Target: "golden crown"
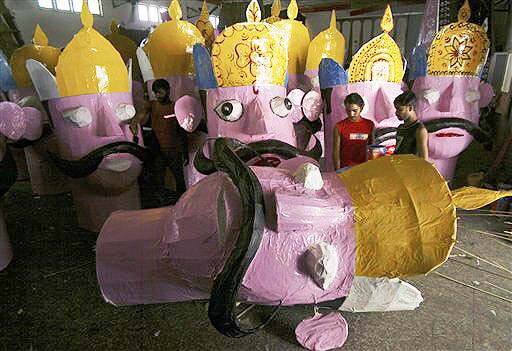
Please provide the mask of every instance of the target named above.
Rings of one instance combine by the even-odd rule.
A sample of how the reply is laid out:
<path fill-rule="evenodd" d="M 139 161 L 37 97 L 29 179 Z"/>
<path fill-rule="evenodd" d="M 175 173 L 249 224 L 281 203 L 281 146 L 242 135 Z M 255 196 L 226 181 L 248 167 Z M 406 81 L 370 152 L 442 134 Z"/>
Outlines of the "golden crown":
<path fill-rule="evenodd" d="M 201 13 L 196 23 L 196 27 L 198 28 L 202 35 L 205 41 L 205 45 L 210 49 L 215 39 L 214 32 L 214 28 L 209 19 L 209 14 L 207 5 L 205 0 L 203 4 Z"/>
<path fill-rule="evenodd" d="M 332 12 L 330 24 L 329 28 L 318 34 L 310 43 L 308 53 L 306 65 L 306 70 L 318 70 L 320 63 L 323 58 L 331 58 L 342 66 L 344 62 L 345 50 L 345 40 L 341 32 L 337 29 L 336 22 L 336 13 L 334 9 Z"/>
<path fill-rule="evenodd" d="M 160 24 L 149 36 L 148 43 L 143 47 L 150 61 L 154 74 L 155 78 L 163 78 L 171 76 L 190 76 L 194 74 L 194 64 L 192 54 L 193 46 L 198 43 L 204 44 L 203 36 L 196 26 L 186 21 L 181 20 L 182 16 L 181 6 L 178 0 L 172 0 L 169 9 L 169 13 L 171 20 Z"/>
<path fill-rule="evenodd" d="M 458 21 L 445 26 L 438 32 L 431 45 L 427 65 L 427 74 L 435 76 L 460 75 L 466 76 L 478 75 L 486 61 L 490 43 L 486 33 L 485 29 L 481 26 L 468 22 L 471 14 L 470 6 L 467 0 L 460 9 L 458 15 Z"/>
<path fill-rule="evenodd" d="M 404 74 L 403 61 L 399 47 L 389 34 L 394 27 L 393 18 L 390 6 L 388 4 L 381 22 L 381 27 L 383 33 L 362 46 L 354 56 L 350 65 L 349 76 L 349 83 L 369 81 L 376 81 L 401 82 Z"/>
<path fill-rule="evenodd" d="M 298 8 L 296 0 L 291 0 L 287 10 L 288 19 L 275 22 L 274 25 L 280 30 L 286 46 L 288 50 L 288 74 L 303 74 L 306 67 L 306 62 L 310 41 L 309 30 L 300 22 L 295 20 L 298 14 Z"/>
<path fill-rule="evenodd" d="M 279 30 L 273 25 L 261 22 L 261 12 L 257 0 L 252 0 L 246 11 L 247 22 L 235 24 L 225 29 L 216 39 L 212 48 L 212 65 L 219 86 L 275 85 L 284 86 L 286 77 L 287 59 L 287 52 Z"/>
<path fill-rule="evenodd" d="M 25 64 L 28 59 L 33 59 L 41 63 L 53 74 L 55 74 L 55 70 L 61 51 L 57 48 L 48 45 L 48 39 L 46 35 L 39 25 L 37 25 L 33 37 L 33 44 L 25 45 L 15 50 L 11 56 L 10 63 L 14 79 L 18 88 L 23 88 L 32 87 L 32 81 L 28 72 Z"/>
<path fill-rule="evenodd" d="M 113 47 L 111 43 L 93 28 L 93 17 L 89 10 L 87 2 L 83 1 L 82 10 L 80 16 L 83 27 L 66 47 L 60 56 L 56 68 L 56 79 L 59 92 L 61 97 L 104 93 L 129 92 L 131 84 L 126 66 L 118 51 Z"/>

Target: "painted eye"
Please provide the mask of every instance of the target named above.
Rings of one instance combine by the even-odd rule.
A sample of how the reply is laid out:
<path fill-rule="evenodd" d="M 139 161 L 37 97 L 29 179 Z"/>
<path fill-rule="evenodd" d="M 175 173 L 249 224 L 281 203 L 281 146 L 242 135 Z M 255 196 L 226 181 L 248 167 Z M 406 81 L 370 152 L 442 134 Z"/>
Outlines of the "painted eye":
<path fill-rule="evenodd" d="M 286 117 L 289 114 L 293 107 L 293 105 L 290 99 L 281 97 L 274 97 L 270 102 L 270 106 L 273 112 L 273 113 L 282 118 Z"/>
<path fill-rule="evenodd" d="M 243 106 L 239 101 L 235 100 L 226 100 L 219 104 L 215 109 L 215 111 L 221 119 L 230 122 L 234 122 L 240 119 L 243 113 Z"/>
<path fill-rule="evenodd" d="M 81 106 L 82 107 L 75 108 L 62 112 L 62 114 L 63 118 L 68 120 L 76 125 L 81 128 L 89 125 L 92 121 L 92 116 L 89 110 L 85 107 Z"/>
<path fill-rule="evenodd" d="M 118 118 L 122 121 L 126 121 L 129 120 L 135 116 L 136 112 L 136 111 L 133 105 L 129 104 L 119 104 L 116 109 L 116 114 Z"/>

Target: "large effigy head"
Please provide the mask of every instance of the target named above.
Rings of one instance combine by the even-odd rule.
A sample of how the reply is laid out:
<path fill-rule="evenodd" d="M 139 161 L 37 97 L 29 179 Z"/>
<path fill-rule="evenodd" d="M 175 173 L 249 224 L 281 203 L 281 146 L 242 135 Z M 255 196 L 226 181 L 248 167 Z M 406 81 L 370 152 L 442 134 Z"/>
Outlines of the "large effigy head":
<path fill-rule="evenodd" d="M 110 175 L 131 172 L 137 177 L 141 167 L 141 161 L 129 153 L 135 154 L 134 150 L 140 148 L 137 141 L 138 136 L 134 136 L 126 122 L 135 115 L 131 93 L 131 68 L 127 69 L 120 55 L 110 42 L 93 28 L 93 17 L 84 1 L 81 14 L 82 28 L 74 37 L 62 53 L 55 68 L 55 78 L 42 63 L 36 60 L 29 60 L 26 66 L 41 100 L 47 100 L 55 133 L 59 142 L 59 154 L 56 160 L 68 167 L 63 169 L 70 176 L 81 177 L 91 174 L 98 168 Z M 114 146 L 119 147 L 120 143 L 130 150 L 120 154 Z M 91 168 L 91 157 L 99 161 Z M 128 177 L 127 182 L 133 182 L 133 177 Z"/>
<path fill-rule="evenodd" d="M 436 164 L 441 172 L 449 181 L 452 177 L 457 156 L 466 149 L 473 140 L 473 136 L 483 135 L 478 127 L 480 116 L 480 109 L 488 105 L 494 95 L 492 87 L 486 83 L 482 83 L 479 76 L 486 61 L 489 48 L 489 41 L 484 27 L 468 22 L 470 15 L 469 1 L 465 1 L 459 11 L 457 21 L 447 25 L 439 31 L 431 45 L 427 62 L 423 63 L 425 67 L 423 76 L 416 78 L 412 89 L 419 98 L 416 107 L 419 119 L 428 124 L 433 131 L 429 137 L 429 149 L 431 157 L 436 160 L 452 160 L 451 166 Z"/>
<path fill-rule="evenodd" d="M 213 137 L 222 136 L 235 138 L 248 143 L 271 139 L 277 139 L 292 145 L 296 145 L 293 123 L 298 121 L 305 115 L 312 120 L 319 117 L 321 102 L 319 94 L 312 92 L 307 94 L 297 89 L 287 94 L 286 88 L 288 55 L 287 48 L 280 31 L 276 26 L 261 21 L 261 12 L 257 1 L 253 0 L 248 6 L 246 12 L 247 21 L 230 26 L 217 36 L 211 50 L 211 58 L 206 48 L 202 45 L 194 45 L 194 59 L 198 88 L 206 93 L 205 102 L 209 135 Z M 176 109 L 178 120 L 186 119 L 190 109 L 182 101 L 177 100 Z M 198 114 L 193 117 L 197 120 Z"/>

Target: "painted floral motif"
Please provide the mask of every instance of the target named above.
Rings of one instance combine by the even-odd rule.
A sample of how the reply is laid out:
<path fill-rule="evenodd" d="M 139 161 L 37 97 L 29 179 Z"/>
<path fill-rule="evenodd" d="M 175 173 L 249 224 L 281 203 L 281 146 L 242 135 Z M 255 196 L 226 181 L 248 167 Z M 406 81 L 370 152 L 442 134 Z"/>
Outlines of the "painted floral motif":
<path fill-rule="evenodd" d="M 453 37 L 451 44 L 444 47 L 447 53 L 445 57 L 449 59 L 450 63 L 450 68 L 458 66 L 462 68 L 465 61 L 471 60 L 470 53 L 473 48 L 472 46 L 467 45 L 468 39 L 460 40 L 456 37 Z"/>

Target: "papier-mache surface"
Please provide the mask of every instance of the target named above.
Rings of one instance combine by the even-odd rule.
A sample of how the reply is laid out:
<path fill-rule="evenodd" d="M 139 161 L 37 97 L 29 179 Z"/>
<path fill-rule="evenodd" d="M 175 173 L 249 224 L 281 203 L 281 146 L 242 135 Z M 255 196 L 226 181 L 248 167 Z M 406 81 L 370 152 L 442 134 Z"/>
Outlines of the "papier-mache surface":
<path fill-rule="evenodd" d="M 346 321 L 340 313 L 333 312 L 326 314 L 317 313 L 311 318 L 303 320 L 295 329 L 296 338 L 300 345 L 308 350 L 317 351 L 324 351 L 336 349 L 342 347 L 346 341 L 348 336 L 348 325 Z"/>
<path fill-rule="evenodd" d="M 355 211 L 356 235 L 357 248 L 356 257 L 356 275 L 360 276 L 392 278 L 426 274 L 444 262 L 447 258 L 455 242 L 456 228 L 456 215 L 451 193 L 445 180 L 431 164 L 420 158 L 410 155 L 399 155 L 376 159 L 352 168 L 338 175 L 349 191 Z"/>

